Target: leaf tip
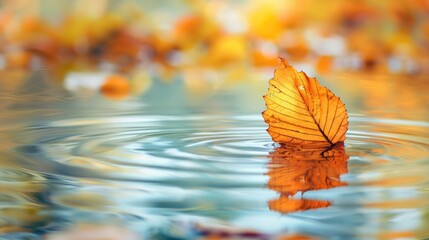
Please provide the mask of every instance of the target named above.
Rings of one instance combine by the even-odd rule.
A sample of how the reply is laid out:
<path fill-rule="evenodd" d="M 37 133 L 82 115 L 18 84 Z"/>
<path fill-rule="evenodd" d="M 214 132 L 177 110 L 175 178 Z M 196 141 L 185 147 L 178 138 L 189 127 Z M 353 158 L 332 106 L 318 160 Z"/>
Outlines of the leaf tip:
<path fill-rule="evenodd" d="M 290 66 L 289 62 L 284 58 L 279 56 L 278 57 L 279 59 L 281 64 L 286 66 Z"/>

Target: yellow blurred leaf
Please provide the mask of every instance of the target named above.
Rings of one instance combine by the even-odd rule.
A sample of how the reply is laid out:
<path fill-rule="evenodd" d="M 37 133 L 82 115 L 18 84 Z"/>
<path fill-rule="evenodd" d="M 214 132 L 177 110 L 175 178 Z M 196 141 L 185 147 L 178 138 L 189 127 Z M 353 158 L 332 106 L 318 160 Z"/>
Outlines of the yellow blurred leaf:
<path fill-rule="evenodd" d="M 223 65 L 231 63 L 234 63 L 245 60 L 249 51 L 248 49 L 247 42 L 245 38 L 241 36 L 228 35 L 226 36 L 222 36 L 217 38 L 210 47 L 208 55 L 204 57 L 208 63 L 216 66 Z"/>
<path fill-rule="evenodd" d="M 260 38 L 274 40 L 282 34 L 283 30 L 283 26 L 281 20 L 281 14 L 282 5 L 284 1 L 265 1 L 261 2 L 256 2 L 255 6 L 251 10 L 248 15 L 249 32 L 253 35 Z"/>

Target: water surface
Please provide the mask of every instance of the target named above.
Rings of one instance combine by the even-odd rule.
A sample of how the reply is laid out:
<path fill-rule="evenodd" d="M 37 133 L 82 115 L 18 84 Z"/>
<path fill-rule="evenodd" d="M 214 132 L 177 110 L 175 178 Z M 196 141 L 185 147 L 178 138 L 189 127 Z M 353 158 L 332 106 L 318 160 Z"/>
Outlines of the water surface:
<path fill-rule="evenodd" d="M 4 88 L 1 95 L 2 101 L 0 172 L 0 236 L 5 239 L 42 239 L 70 229 L 79 224 L 92 224 L 121 226 L 145 239 L 191 239 L 217 235 L 223 237 L 257 239 L 271 239 L 281 236 L 290 237 L 295 236 L 322 239 L 388 239 L 392 238 L 423 239 L 429 236 L 429 176 L 429 127 L 424 110 L 418 106 L 413 110 L 417 117 L 402 118 L 403 113 L 393 105 L 386 111 L 374 112 L 374 105 L 362 105 L 354 98 L 342 97 L 349 106 L 350 125 L 345 146 L 329 158 L 312 153 L 290 152 L 273 143 L 268 134 L 260 113 L 263 103 L 258 94 L 266 89 L 266 82 L 255 86 L 233 89 L 195 102 L 176 82 L 168 86 L 156 85 L 154 91 L 142 98 L 134 98 L 121 102 L 112 102 L 95 95 L 67 93 L 40 72 L 26 78 L 25 84 Z M 176 89 L 170 97 L 165 96 L 165 89 Z M 416 101 L 422 101 L 418 91 Z"/>

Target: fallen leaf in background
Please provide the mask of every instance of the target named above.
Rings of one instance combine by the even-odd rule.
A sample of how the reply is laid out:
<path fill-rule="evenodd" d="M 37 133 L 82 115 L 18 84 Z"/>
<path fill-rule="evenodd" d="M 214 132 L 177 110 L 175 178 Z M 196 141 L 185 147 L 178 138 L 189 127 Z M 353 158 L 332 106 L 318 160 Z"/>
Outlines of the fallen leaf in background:
<path fill-rule="evenodd" d="M 236 63 L 244 61 L 247 57 L 249 50 L 246 39 L 241 36 L 225 35 L 227 36 L 222 36 L 217 38 L 209 47 L 207 56 L 203 56 L 204 61 L 209 65 L 218 66 L 223 66 L 229 64 Z"/>
<path fill-rule="evenodd" d="M 110 75 L 101 87 L 100 91 L 101 91 L 102 95 L 108 97 L 108 98 L 117 100 L 122 99 L 130 95 L 131 89 L 131 85 L 128 79 L 125 78 L 119 75 Z"/>
<path fill-rule="evenodd" d="M 281 63 L 275 72 L 274 78 L 270 80 L 269 85 L 268 92 L 264 97 L 268 109 L 262 113 L 265 121 L 269 126 L 267 130 L 275 142 L 288 145 L 307 145 L 313 148 L 320 148 L 329 147 L 345 140 L 348 127 L 348 115 L 344 103 L 328 89 L 320 85 L 316 79 L 308 77 L 304 72 L 297 72 L 295 68 L 288 64 L 286 60 L 281 59 Z"/>
<path fill-rule="evenodd" d="M 31 55 L 26 52 L 22 51 L 19 51 L 10 53 L 6 56 L 7 67 L 11 69 L 18 68 L 23 68 L 29 65 L 31 59 Z"/>

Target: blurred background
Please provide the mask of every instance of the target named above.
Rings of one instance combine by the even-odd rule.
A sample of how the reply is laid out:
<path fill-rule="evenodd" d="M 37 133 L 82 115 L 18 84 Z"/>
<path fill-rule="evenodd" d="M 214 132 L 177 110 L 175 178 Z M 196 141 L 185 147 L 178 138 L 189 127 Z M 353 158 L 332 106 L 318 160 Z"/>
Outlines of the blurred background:
<path fill-rule="evenodd" d="M 0 238 L 9 239 L 127 239 L 139 239 L 143 236 L 169 236 L 175 239 L 188 239 L 193 236 L 244 238 L 253 236 L 265 239 L 274 236 L 284 239 L 426 238 L 429 219 L 428 189 L 429 67 L 429 0 L 249 0 L 127 0 L 123 1 L 105 0 L 0 0 L 0 140 Z M 267 90 L 268 82 L 279 62 L 278 57 L 283 57 L 297 69 L 315 77 L 344 101 L 351 118 L 345 154 L 333 162 L 314 161 L 297 163 L 294 158 L 281 168 L 271 168 L 285 160 L 266 132 L 266 126 L 260 114 L 265 108 L 263 97 Z M 310 199 L 291 199 L 291 193 L 313 191 Z M 324 175 L 329 184 L 318 186 L 320 175 Z M 308 175 L 317 176 L 301 184 Z"/>
<path fill-rule="evenodd" d="M 91 1 L 19 0 L 2 0 L 0 6 L 0 70 L 26 71 L 48 69 L 52 79 L 70 91 L 80 91 L 84 89 L 93 89 L 112 99 L 122 99 L 131 95 L 142 95 L 150 91 L 153 81 L 171 82 L 180 78 L 190 93 L 205 95 L 241 81 L 267 80 L 278 63 L 278 56 L 284 57 L 300 70 L 305 70 L 311 75 L 327 75 L 340 72 L 402 75 L 409 79 L 429 73 L 429 2 L 425 0 L 409 0 L 387 1 L 363 0 L 343 1 L 339 0 L 319 1 L 315 0 L 289 1 L 243 1 L 239 0 L 221 1 L 184 0 L 180 1 L 120 1 L 98 0 Z"/>

